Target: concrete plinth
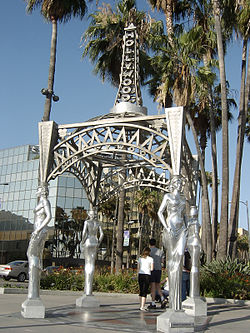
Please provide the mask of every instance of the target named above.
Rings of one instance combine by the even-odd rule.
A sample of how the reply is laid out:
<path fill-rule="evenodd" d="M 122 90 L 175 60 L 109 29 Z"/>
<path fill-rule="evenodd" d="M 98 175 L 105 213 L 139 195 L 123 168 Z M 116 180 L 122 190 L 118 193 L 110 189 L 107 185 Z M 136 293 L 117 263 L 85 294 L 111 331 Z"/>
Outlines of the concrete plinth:
<path fill-rule="evenodd" d="M 199 297 L 190 297 L 183 301 L 182 303 L 182 307 L 186 314 L 192 316 L 196 317 L 201 316 L 207 316 L 207 303 L 205 298 Z"/>
<path fill-rule="evenodd" d="M 184 311 L 185 310 L 177 311 L 176 311 L 169 309 L 161 315 L 157 317 L 157 330 L 161 332 L 172 333 L 183 333 L 194 332 L 194 318 L 190 316 L 187 315 Z"/>
<path fill-rule="evenodd" d="M 42 302 L 40 298 L 36 298 L 38 299 L 27 299 L 22 303 L 22 307 L 21 314 L 24 318 L 44 318 L 45 316 L 45 307 Z"/>
<path fill-rule="evenodd" d="M 94 295 L 84 295 L 81 297 L 76 299 L 76 305 L 77 307 L 92 308 L 99 307 L 100 305 L 100 304 Z"/>

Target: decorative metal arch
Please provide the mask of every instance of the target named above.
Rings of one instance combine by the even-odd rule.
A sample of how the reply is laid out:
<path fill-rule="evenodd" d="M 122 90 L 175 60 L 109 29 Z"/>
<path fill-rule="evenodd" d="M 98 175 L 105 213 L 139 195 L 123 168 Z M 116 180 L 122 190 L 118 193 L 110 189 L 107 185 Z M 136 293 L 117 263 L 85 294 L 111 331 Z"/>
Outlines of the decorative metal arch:
<path fill-rule="evenodd" d="M 103 170 L 116 169 L 124 169 L 126 170 L 137 167 L 147 167 L 149 171 L 153 169 L 166 170 L 171 174 L 171 166 L 170 155 L 166 124 L 164 121 L 164 115 L 156 116 L 140 116 L 125 118 L 118 117 L 115 119 L 100 119 L 89 122 L 79 124 L 61 125 L 53 127 L 57 137 L 57 142 L 51 150 L 52 156 L 52 162 L 46 177 L 46 183 L 65 172 L 71 172 L 78 178 L 83 185 L 91 203 L 96 204 L 99 187 Z M 41 128 L 46 127 L 46 123 L 44 122 L 40 123 Z M 48 135 L 43 135 L 44 139 L 48 140 Z M 45 145 L 41 142 L 41 148 Z"/>
<path fill-rule="evenodd" d="M 152 188 L 156 188 L 163 192 L 169 192 L 169 179 L 166 178 L 165 171 L 159 174 L 153 169 L 149 170 L 143 167 L 138 167 L 140 168 L 134 167 L 136 168 L 130 168 L 126 170 L 127 176 L 125 180 L 121 186 L 119 180 L 122 169 L 116 169 L 115 172 L 112 170 L 106 174 L 104 176 L 101 180 L 100 184 L 99 199 L 99 203 L 108 199 L 112 196 L 120 192 L 122 186 L 125 189 L 131 189 L 135 187 L 140 188 L 146 188 L 144 187 Z"/>
<path fill-rule="evenodd" d="M 94 205 L 103 200 L 109 195 L 105 191 L 103 183 L 109 173 L 122 175 L 122 170 L 126 171 L 127 177 L 122 181 L 124 189 L 134 186 L 145 186 L 154 187 L 167 192 L 168 176 L 166 179 L 166 173 L 172 173 L 169 141 L 167 127 L 165 120 L 165 115 L 146 116 L 130 115 L 125 115 L 117 114 L 112 116 L 110 113 L 106 119 L 105 116 L 87 122 L 67 125 L 57 125 L 53 122 L 42 122 L 39 124 L 40 128 L 40 149 L 45 150 L 49 141 L 50 145 L 47 149 L 47 154 L 50 154 L 50 159 L 45 159 L 45 169 L 47 170 L 44 181 L 47 182 L 66 172 L 74 174 L 81 182 L 85 190 L 90 203 Z M 190 165 L 191 157 L 189 151 L 184 145 L 182 154 L 184 165 Z M 131 170 L 135 168 L 146 168 L 148 171 L 148 175 L 137 174 L 138 179 L 132 177 Z M 118 182 L 110 187 L 110 193 L 116 193 L 121 187 L 121 183 Z M 40 156 L 47 156 L 45 152 Z M 106 180 L 106 184 L 111 182 Z"/>

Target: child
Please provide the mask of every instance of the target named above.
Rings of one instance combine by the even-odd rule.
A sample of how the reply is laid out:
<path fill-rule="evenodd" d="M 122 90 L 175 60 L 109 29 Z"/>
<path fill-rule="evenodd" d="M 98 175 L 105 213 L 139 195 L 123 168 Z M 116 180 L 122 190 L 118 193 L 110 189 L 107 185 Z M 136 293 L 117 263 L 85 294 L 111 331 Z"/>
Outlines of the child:
<path fill-rule="evenodd" d="M 150 251 L 151 251 L 149 247 L 146 247 L 142 252 L 141 256 L 139 257 L 138 264 L 138 280 L 140 292 L 139 294 L 140 300 L 140 310 L 143 311 L 148 311 L 145 307 L 146 299 L 148 293 L 150 282 L 151 272 L 153 269 L 153 259 L 150 255 Z"/>

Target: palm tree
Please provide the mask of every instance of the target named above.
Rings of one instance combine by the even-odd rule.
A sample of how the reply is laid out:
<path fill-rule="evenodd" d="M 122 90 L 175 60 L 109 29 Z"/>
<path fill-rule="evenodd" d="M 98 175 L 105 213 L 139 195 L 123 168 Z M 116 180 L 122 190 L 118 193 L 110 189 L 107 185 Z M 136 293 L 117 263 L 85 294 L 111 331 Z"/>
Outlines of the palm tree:
<path fill-rule="evenodd" d="M 202 59 L 202 55 L 205 54 L 205 46 L 200 44 L 200 31 L 197 29 L 186 33 L 182 33 L 179 37 L 175 39 L 175 47 L 170 46 L 167 40 L 165 40 L 165 46 L 163 43 L 157 54 L 152 60 L 152 65 L 154 68 L 156 75 L 149 83 L 153 89 L 150 91 L 155 93 L 156 97 L 155 99 L 165 107 L 166 102 L 170 103 L 174 101 L 176 105 L 188 106 L 186 109 L 187 119 L 194 134 L 197 138 L 197 135 L 194 124 L 191 124 L 192 118 L 189 109 L 192 103 L 200 110 L 202 105 L 204 104 L 201 99 L 200 83 L 198 75 L 199 69 L 199 64 Z M 209 203 L 206 179 L 204 166 L 201 167 L 204 211 L 204 215 L 203 226 L 207 226 L 208 232 L 203 234 L 207 237 L 208 247 L 208 251 L 207 259 L 211 260 L 211 232 Z M 203 75 L 203 80 L 210 75 L 211 71 L 207 71 L 209 75 Z M 196 141 L 197 143 L 196 148 L 200 150 L 198 139 Z M 200 154 L 199 162 L 203 164 L 202 160 L 202 155 Z M 155 87 L 159 87 L 154 91 Z M 199 127 L 204 129 L 204 126 Z M 202 107 L 207 110 L 207 105 L 206 108 Z"/>
<path fill-rule="evenodd" d="M 51 107 L 51 103 L 52 99 L 57 102 L 58 97 L 54 95 L 54 82 L 55 72 L 56 56 L 57 34 L 57 22 L 68 22 L 72 16 L 76 17 L 83 18 L 86 12 L 87 8 L 85 0 L 24 0 L 28 3 L 26 8 L 28 13 L 32 13 L 34 9 L 39 8 L 41 9 L 41 13 L 52 25 L 51 45 L 50 52 L 50 60 L 49 67 L 48 84 L 47 89 L 42 89 L 42 93 L 46 96 L 45 100 L 44 113 L 42 120 L 46 121 L 50 120 Z"/>
<path fill-rule="evenodd" d="M 221 89 L 221 94 L 222 116 L 222 181 L 221 204 L 220 231 L 218 251 L 218 259 L 226 258 L 227 254 L 228 234 L 228 209 L 229 187 L 229 160 L 228 153 L 229 155 L 228 146 L 228 115 L 227 100 L 226 79 L 225 66 L 223 44 L 223 40 L 221 24 L 220 9 L 220 5 L 218 0 L 212 0 L 214 17 L 215 23 L 215 29 L 217 37 L 217 46 L 218 52 L 219 66 Z"/>
<path fill-rule="evenodd" d="M 235 20 L 235 29 L 242 38 L 243 42 L 242 53 L 241 84 L 239 113 L 238 120 L 238 130 L 237 145 L 235 166 L 233 188 L 231 203 L 229 227 L 229 246 L 228 251 L 230 257 L 235 258 L 236 256 L 236 245 L 238 225 L 240 190 L 241 169 L 243 154 L 244 139 L 245 135 L 248 111 L 249 103 L 250 70 L 250 53 L 248 50 L 248 69 L 247 66 L 247 46 L 249 38 L 250 22 L 250 4 L 246 1 L 242 1 L 240 4 L 237 0 L 233 13 L 236 15 Z"/>

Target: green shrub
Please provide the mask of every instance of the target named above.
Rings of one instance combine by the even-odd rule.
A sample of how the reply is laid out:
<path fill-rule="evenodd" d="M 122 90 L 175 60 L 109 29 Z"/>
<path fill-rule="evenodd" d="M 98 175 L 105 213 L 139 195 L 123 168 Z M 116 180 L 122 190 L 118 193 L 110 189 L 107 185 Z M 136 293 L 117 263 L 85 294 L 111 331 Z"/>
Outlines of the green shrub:
<path fill-rule="evenodd" d="M 244 263 L 227 259 L 226 260 L 214 261 L 201 267 L 200 276 L 200 283 L 201 295 L 207 297 L 242 299 L 250 299 L 250 262 Z M 139 291 L 137 276 L 137 272 L 132 270 L 124 271 L 119 274 L 110 274 L 108 269 L 99 269 L 97 268 L 95 272 L 93 284 L 93 291 L 99 292 L 118 293 L 133 293 L 137 294 Z M 84 273 L 82 270 L 72 269 L 62 269 L 57 272 L 41 278 L 41 289 L 73 290 L 75 291 L 79 290 L 84 291 Z M 163 280 L 167 273 L 163 270 L 162 279 Z"/>
<path fill-rule="evenodd" d="M 207 297 L 224 298 L 243 299 L 250 299 L 250 262 L 244 263 L 229 258 L 224 260 L 213 261 L 209 264 L 204 265 L 201 269 L 200 280 L 201 295 Z"/>
<path fill-rule="evenodd" d="M 93 291 L 104 292 L 138 293 L 139 287 L 138 289 L 137 274 L 132 271 L 124 272 L 117 275 L 111 274 L 106 270 L 96 270 L 94 277 L 93 286 Z M 71 269 L 67 270 L 62 269 L 57 272 L 50 274 L 46 276 L 42 276 L 40 284 L 41 289 L 73 290 L 84 290 L 84 272 L 78 273 L 76 271 Z"/>

